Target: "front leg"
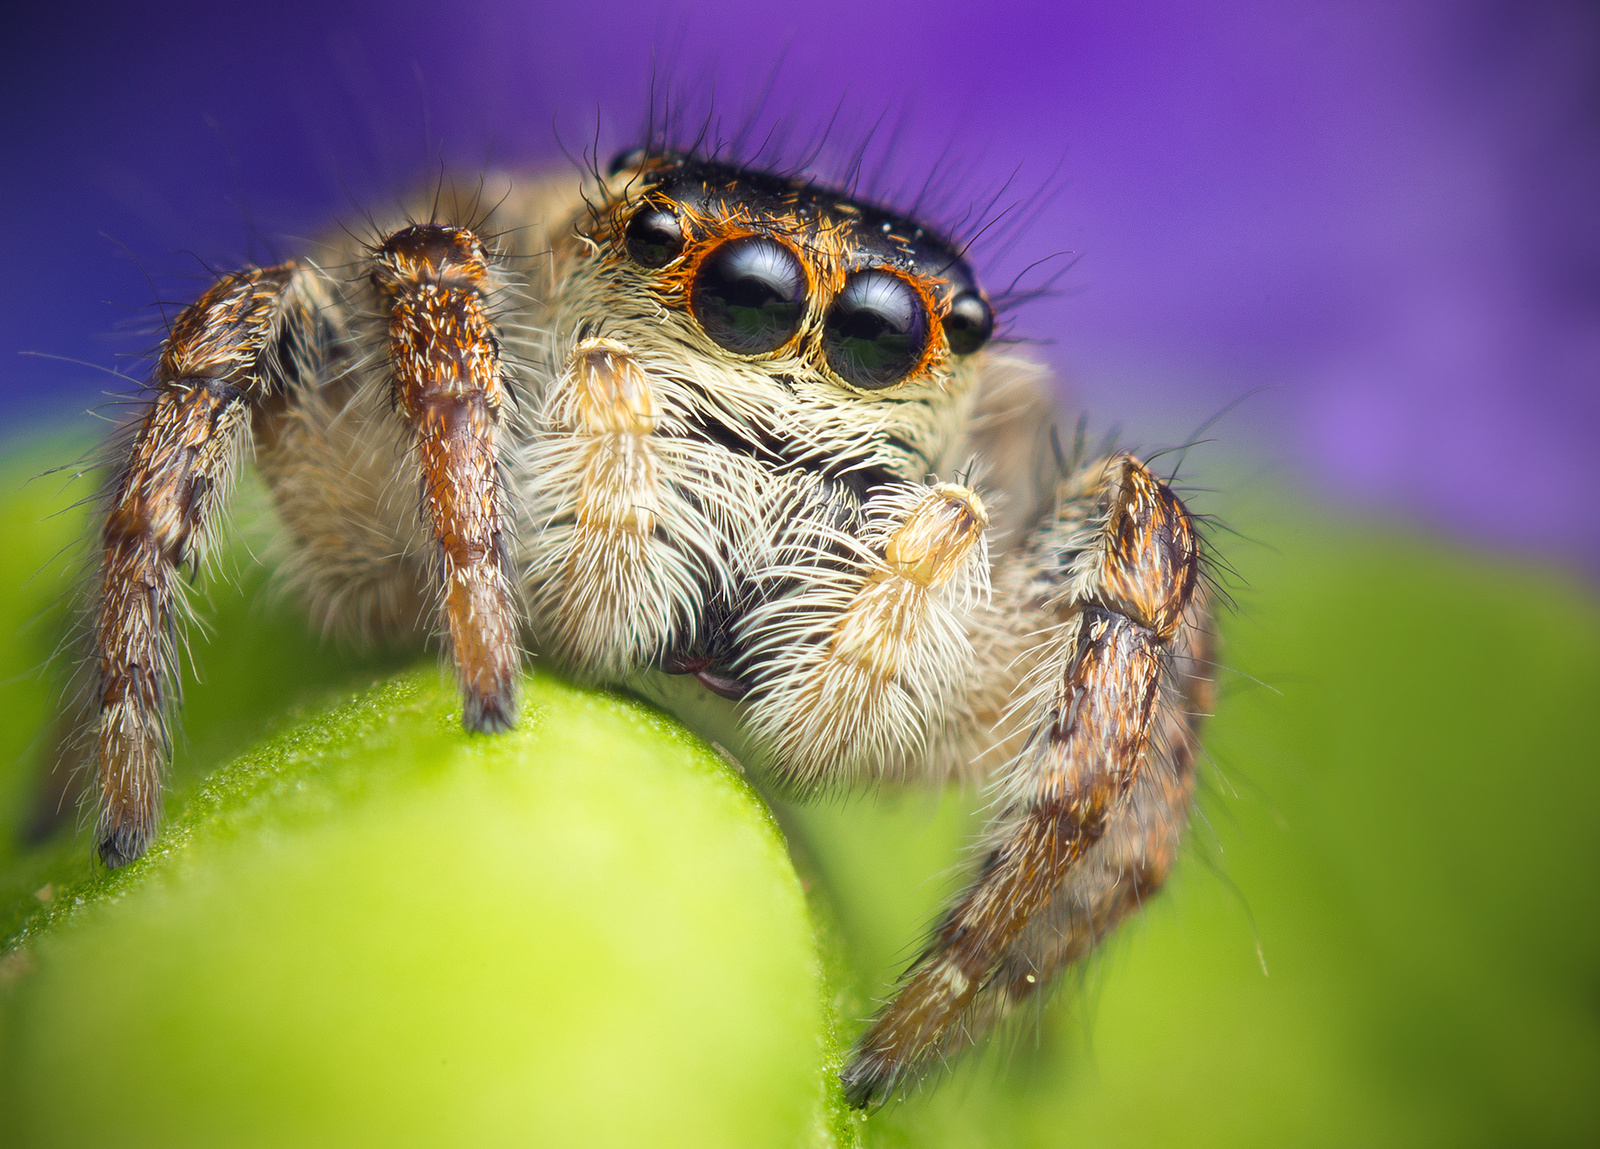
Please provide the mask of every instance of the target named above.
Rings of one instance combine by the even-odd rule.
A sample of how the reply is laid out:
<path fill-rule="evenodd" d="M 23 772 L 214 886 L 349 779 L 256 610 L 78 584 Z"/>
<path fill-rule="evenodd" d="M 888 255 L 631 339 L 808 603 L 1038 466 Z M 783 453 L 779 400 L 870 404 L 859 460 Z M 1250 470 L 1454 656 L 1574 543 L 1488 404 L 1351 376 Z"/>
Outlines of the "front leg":
<path fill-rule="evenodd" d="M 162 776 L 171 753 L 170 724 L 177 686 L 183 568 L 197 569 L 205 559 L 250 435 L 252 413 L 270 417 L 270 407 L 286 398 L 294 374 L 313 373 L 331 311 L 324 282 L 313 268 L 291 264 L 224 276 L 174 321 L 156 369 L 153 398 L 138 425 L 127 454 L 110 487 L 93 626 L 96 691 L 95 757 L 99 788 L 97 851 L 108 868 L 122 866 L 142 854 L 153 838 L 160 814 Z"/>
<path fill-rule="evenodd" d="M 1164 881 L 1187 813 L 1196 724 L 1210 697 L 1199 589 L 1199 553 L 1193 523 L 1179 500 L 1137 461 L 1124 456 L 1062 481 L 1057 512 L 996 579 L 1008 594 L 994 609 L 1011 613 L 1003 629 L 1019 639 L 1017 694 L 1008 717 L 1020 723 L 1021 745 L 997 782 L 998 803 L 977 877 L 947 910 L 924 951 L 856 1047 L 842 1077 L 850 1102 L 863 1107 L 891 1095 L 934 1061 L 976 1037 L 1081 955 Z M 990 666 L 990 675 L 1005 680 L 1005 666 Z"/>
<path fill-rule="evenodd" d="M 519 609 L 506 535 L 510 522 L 501 472 L 500 443 L 510 404 L 488 308 L 493 275 L 482 241 L 465 228 L 419 223 L 392 234 L 374 252 L 372 281 L 387 311 L 389 352 L 395 404 L 410 428 L 421 481 L 423 516 L 437 543 L 437 574 L 444 629 L 463 693 L 463 724 L 468 731 L 495 732 L 515 724 L 517 677 L 520 666 Z"/>

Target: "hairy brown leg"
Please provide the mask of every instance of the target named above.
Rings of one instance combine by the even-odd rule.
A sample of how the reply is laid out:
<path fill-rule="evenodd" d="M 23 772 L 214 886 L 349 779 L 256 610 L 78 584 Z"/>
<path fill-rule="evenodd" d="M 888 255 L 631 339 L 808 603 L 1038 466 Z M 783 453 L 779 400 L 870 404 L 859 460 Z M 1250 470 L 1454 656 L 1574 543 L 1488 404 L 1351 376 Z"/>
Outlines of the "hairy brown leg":
<path fill-rule="evenodd" d="M 1159 891 L 1171 873 L 1190 814 L 1199 728 L 1213 705 L 1212 634 L 1197 624 L 1182 628 L 1169 647 L 1171 674 L 1164 679 L 1165 696 L 1158 704 L 1144 760 L 1126 798 L 1109 819 L 1105 833 L 1084 854 L 1043 910 L 1037 912 L 984 984 L 953 1039 L 973 1043 L 1010 1016 L 1017 1006 L 1036 997 Z M 1197 591 L 1194 616 L 1202 618 Z"/>
<path fill-rule="evenodd" d="M 1038 605 L 1056 620 L 1026 659 L 1031 666 L 1017 703 L 1029 716 L 1028 737 L 1000 780 L 1000 800 L 977 877 L 948 909 L 922 954 L 909 968 L 895 997 L 876 1017 L 841 1075 L 849 1101 L 861 1107 L 886 1098 L 936 1059 L 1000 1017 L 1010 1002 L 1002 991 L 1018 982 L 1030 988 L 1081 954 L 1164 879 L 1188 794 L 1193 738 L 1188 712 L 1204 693 L 1194 684 L 1198 550 L 1192 522 L 1178 499 L 1134 459 L 1122 457 L 1105 464 L 1091 490 L 1094 511 L 1085 522 L 1075 507 L 1064 506 L 1028 548 L 1048 589 Z M 1142 880 L 1135 868 L 1096 894 L 1083 883 L 1112 847 L 1138 850 L 1142 841 L 1152 844 Z M 1070 939 L 1048 933 L 1051 911 L 1063 898 Z M 1073 921 L 1073 891 L 1089 896 L 1088 920 Z M 1144 815 L 1152 832 L 1141 837 L 1135 824 Z M 1056 968 L 1024 968 L 1037 958 Z"/>
<path fill-rule="evenodd" d="M 312 271 L 292 264 L 224 276 L 174 321 L 154 375 L 154 397 L 137 427 L 127 457 L 111 484 L 93 626 L 98 716 L 94 741 L 101 806 L 96 831 L 98 854 L 108 867 L 118 867 L 142 855 L 153 837 L 160 815 L 162 776 L 170 755 L 169 713 L 177 688 L 178 611 L 182 608 L 181 568 L 195 569 L 203 559 L 249 436 L 252 414 L 285 386 L 281 368 L 294 364 L 317 325 L 320 298 Z"/>
<path fill-rule="evenodd" d="M 507 729 L 515 723 L 517 679 L 521 658 L 518 605 L 507 547 L 508 511 L 498 452 L 510 405 L 488 307 L 492 273 L 483 243 L 466 228 L 421 223 L 393 233 L 374 252 L 372 281 L 387 309 L 389 352 L 396 406 L 410 425 L 421 482 L 424 518 L 438 545 L 441 609 L 464 700 L 463 724 L 470 731 L 492 732 Z"/>

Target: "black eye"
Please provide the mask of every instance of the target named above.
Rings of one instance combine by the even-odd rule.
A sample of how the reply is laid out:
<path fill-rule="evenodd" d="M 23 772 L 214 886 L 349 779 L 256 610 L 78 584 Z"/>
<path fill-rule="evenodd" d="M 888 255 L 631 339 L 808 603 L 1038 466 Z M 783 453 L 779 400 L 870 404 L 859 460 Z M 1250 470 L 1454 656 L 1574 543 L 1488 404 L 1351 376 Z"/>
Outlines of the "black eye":
<path fill-rule="evenodd" d="M 615 176 L 626 170 L 640 166 L 647 157 L 647 149 L 643 147 L 633 147 L 620 152 L 610 161 L 607 170 L 608 176 Z"/>
<path fill-rule="evenodd" d="M 994 324 L 994 316 L 991 308 L 983 298 L 974 292 L 966 291 L 956 296 L 942 322 L 951 350 L 955 354 L 966 355 L 978 350 L 992 335 Z"/>
<path fill-rule="evenodd" d="M 662 207 L 647 205 L 632 218 L 626 229 L 625 243 L 630 256 L 641 265 L 652 268 L 664 267 L 681 253 L 684 243 L 682 227 L 675 213 Z"/>
<path fill-rule="evenodd" d="M 920 361 L 928 344 L 928 315 L 921 297 L 905 280 L 885 272 L 870 270 L 851 275 L 826 316 L 822 342 L 831 368 L 844 380 L 862 388 L 878 389 L 901 381 Z"/>
<path fill-rule="evenodd" d="M 799 328 L 805 306 L 806 278 L 797 257 L 783 245 L 766 237 L 753 236 L 727 241 L 708 255 L 700 265 L 691 290 L 691 306 L 703 329 L 722 346 L 741 354 L 765 354 L 786 344 Z"/>

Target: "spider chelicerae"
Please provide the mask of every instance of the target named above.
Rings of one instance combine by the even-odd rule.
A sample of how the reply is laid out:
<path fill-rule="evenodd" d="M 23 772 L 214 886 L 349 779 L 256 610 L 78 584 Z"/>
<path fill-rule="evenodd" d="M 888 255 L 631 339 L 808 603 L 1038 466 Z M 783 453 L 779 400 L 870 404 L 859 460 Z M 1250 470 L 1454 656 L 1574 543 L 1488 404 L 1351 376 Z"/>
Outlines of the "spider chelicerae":
<path fill-rule="evenodd" d="M 520 664 L 531 649 L 580 680 L 623 685 L 654 699 L 728 748 L 778 793 L 802 798 L 831 788 L 988 775 L 995 798 L 977 866 L 854 1049 L 841 1077 L 853 1105 L 877 1103 L 1038 995 L 1165 882 L 1190 811 L 1198 727 L 1212 700 L 1212 641 L 1196 524 L 1170 488 L 1132 455 L 1058 447 L 1047 371 L 992 341 L 995 313 L 959 249 L 930 226 L 807 180 L 668 149 L 637 149 L 578 175 L 513 178 L 493 211 L 450 213 L 442 196 L 292 261 L 223 275 L 171 324 L 141 417 L 129 429 L 107 497 L 91 626 L 98 856 L 113 868 L 140 856 L 155 835 L 170 741 L 185 570 L 216 540 L 233 475 L 252 453 L 280 513 L 287 578 L 323 625 L 373 636 L 429 626 L 441 634 L 459 678 L 465 728 L 491 735 L 515 724 Z"/>

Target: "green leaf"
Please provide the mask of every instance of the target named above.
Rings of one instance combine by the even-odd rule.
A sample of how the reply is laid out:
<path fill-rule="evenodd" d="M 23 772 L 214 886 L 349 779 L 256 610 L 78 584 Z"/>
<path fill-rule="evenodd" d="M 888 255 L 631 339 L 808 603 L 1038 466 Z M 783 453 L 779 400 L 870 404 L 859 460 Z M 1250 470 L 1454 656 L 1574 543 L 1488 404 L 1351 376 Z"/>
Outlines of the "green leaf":
<path fill-rule="evenodd" d="M 960 869 L 980 796 L 883 795 L 777 811 L 812 898 L 809 912 L 765 806 L 721 759 L 643 704 L 534 676 L 531 723 L 504 742 L 459 734 L 452 688 L 411 652 L 358 656 L 317 640 L 240 549 L 225 566 L 234 578 L 203 584 L 216 637 L 196 644 L 170 827 L 150 860 L 107 878 L 90 872 L 88 840 L 66 829 L 39 847 L 0 839 L 0 932 L 24 943 L 0 960 L 0 1123 L 18 1144 L 249 1142 L 229 1121 L 261 1129 L 260 1142 L 603 1143 L 929 1146 L 1580 1144 L 1599 1142 L 1600 768 L 1593 731 L 1600 688 L 1600 602 L 1592 583 L 1336 516 L 1277 491 L 1228 518 L 1273 548 L 1218 538 L 1242 578 L 1240 611 L 1224 618 L 1223 696 L 1209 732 L 1199 817 L 1172 884 L 1044 1008 L 908 1101 L 864 1118 L 841 1111 L 830 1073 L 873 998 L 886 993 Z M 16 828 L 30 809 L 62 686 L 46 662 L 65 618 L 54 551 L 84 531 L 82 513 L 45 517 L 72 494 L 45 482 L 0 507 L 12 544 L 0 557 L 0 706 L 0 817 Z M 17 475 L 72 456 L 60 442 L 31 449 Z"/>
<path fill-rule="evenodd" d="M 839 1055 L 810 912 L 772 813 L 730 763 L 644 703 L 535 674 L 528 679 L 521 726 L 503 737 L 465 735 L 454 685 L 429 665 L 280 719 L 269 737 L 190 786 L 149 854 L 121 871 L 90 870 L 81 833 L 11 857 L 16 929 L 0 975 L 0 1125 L 25 1145 L 537 1144 L 742 1146 L 829 1143 L 840 1110 L 827 1068 Z M 284 665 L 312 640 L 264 618 L 233 620 L 226 600 L 256 591 L 215 584 L 225 622 L 201 658 L 222 674 L 189 684 L 191 736 L 180 778 L 202 771 L 195 747 L 227 744 L 206 729 L 231 686 L 237 725 L 256 727 L 256 687 L 275 697 L 343 671 Z M 45 750 L 38 742 L 7 776 L 10 828 L 20 824 Z M 11 712 L 47 726 L 49 675 L 22 680 L 33 706 Z M 277 639 L 285 646 L 243 666 L 225 644 Z M 10 509 L 15 519 L 40 512 L 36 484 Z"/>

